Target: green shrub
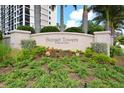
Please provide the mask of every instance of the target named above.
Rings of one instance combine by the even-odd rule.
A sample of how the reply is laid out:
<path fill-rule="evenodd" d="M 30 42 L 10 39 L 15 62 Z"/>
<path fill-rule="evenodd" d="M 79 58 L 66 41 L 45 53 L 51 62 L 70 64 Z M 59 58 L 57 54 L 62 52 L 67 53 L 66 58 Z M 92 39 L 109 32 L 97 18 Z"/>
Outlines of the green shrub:
<path fill-rule="evenodd" d="M 45 47 L 41 46 L 36 46 L 36 47 L 32 49 L 32 55 L 37 55 L 35 54 L 39 55 L 40 53 L 40 55 L 44 53 L 45 53 L 46 49 Z"/>
<path fill-rule="evenodd" d="M 82 33 L 81 29 L 77 27 L 72 27 L 68 28 L 64 31 L 67 32 L 75 32 Z"/>
<path fill-rule="evenodd" d="M 55 26 L 47 26 L 43 27 L 40 31 L 41 33 L 44 32 L 60 32 L 58 28 Z"/>
<path fill-rule="evenodd" d="M 18 61 L 16 62 L 15 65 L 16 68 L 23 68 L 29 65 L 27 64 L 30 63 L 30 60 L 26 59 L 28 60 Z"/>
<path fill-rule="evenodd" d="M 31 49 L 35 47 L 36 47 L 36 41 L 34 40 L 22 40 L 21 43 L 21 47 L 24 49 Z"/>
<path fill-rule="evenodd" d="M 89 83 L 89 87 L 94 88 L 105 88 L 109 86 L 105 85 L 101 79 L 96 79 L 94 80 Z"/>
<path fill-rule="evenodd" d="M 52 62 L 48 64 L 48 67 L 52 70 L 56 70 L 64 67 L 63 66 L 60 62 Z"/>
<path fill-rule="evenodd" d="M 102 54 L 97 54 L 93 57 L 93 61 L 94 60 L 99 63 L 106 63 L 115 64 L 116 62 L 116 60 L 112 59 L 113 58 L 106 56 L 108 55 Z"/>
<path fill-rule="evenodd" d="M 107 50 L 108 48 L 106 43 L 91 43 L 91 46 L 94 52 L 95 51 L 97 53 L 102 53 L 107 54 Z"/>
<path fill-rule="evenodd" d="M 84 78 L 86 78 L 89 74 L 86 68 L 82 67 L 79 67 L 76 71 L 79 76 L 79 77 Z"/>
<path fill-rule="evenodd" d="M 7 46 L 0 42 L 0 61 L 1 61 L 5 59 L 6 59 L 6 58 L 8 54 L 11 50 L 11 48 Z"/>
<path fill-rule="evenodd" d="M 39 65 L 40 67 L 40 62 L 32 61 L 28 63 L 28 66 L 32 69 L 34 69 L 38 67 Z"/>
<path fill-rule="evenodd" d="M 24 81 L 21 79 L 12 79 L 11 81 L 11 79 L 7 81 L 6 84 L 8 88 L 22 88 L 26 87 L 26 81 Z"/>
<path fill-rule="evenodd" d="M 29 69 L 27 72 L 27 75 L 25 76 L 25 80 L 31 80 L 37 78 L 38 78 L 45 73 L 44 72 L 41 68 L 36 67 L 38 68 L 33 69 Z"/>
<path fill-rule="evenodd" d="M 118 46 L 111 46 L 110 49 L 110 55 L 111 57 L 115 56 L 119 56 L 123 55 L 123 53 L 122 49 Z"/>
<path fill-rule="evenodd" d="M 90 57 L 91 59 L 94 54 L 94 51 L 90 48 L 88 48 L 86 49 L 84 55 L 85 53 L 85 56 L 89 58 Z"/>
<path fill-rule="evenodd" d="M 8 58 L 2 61 L 0 61 L 0 68 L 9 66 L 13 66 L 14 60 L 12 58 Z"/>
<path fill-rule="evenodd" d="M 0 41 L 3 39 L 2 32 L 1 30 L 0 33 Z"/>
<path fill-rule="evenodd" d="M 35 32 L 34 28 L 29 26 L 18 26 L 17 29 L 18 30 L 31 31 L 32 34 L 36 33 Z"/>
<path fill-rule="evenodd" d="M 120 36 L 116 38 L 116 41 L 120 42 L 120 44 L 124 45 L 124 36 Z"/>

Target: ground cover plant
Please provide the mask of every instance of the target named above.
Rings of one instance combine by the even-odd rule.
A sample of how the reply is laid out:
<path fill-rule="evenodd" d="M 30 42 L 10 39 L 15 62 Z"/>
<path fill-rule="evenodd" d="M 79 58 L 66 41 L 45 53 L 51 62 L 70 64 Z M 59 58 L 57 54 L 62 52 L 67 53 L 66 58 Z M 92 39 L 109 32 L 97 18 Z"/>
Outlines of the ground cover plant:
<path fill-rule="evenodd" d="M 114 60 L 116 59 L 107 56 L 107 55 L 95 52 L 90 48 L 87 49 L 86 52 L 78 51 L 74 51 L 68 50 L 64 51 L 59 49 L 50 48 L 46 48 L 41 46 L 37 46 L 33 48 L 28 50 L 29 49 L 17 50 L 13 49 L 9 50 L 7 58 L 0 61 L 0 87 L 11 88 L 19 88 L 17 87 L 26 88 L 24 87 L 31 88 L 79 88 L 77 87 L 85 88 L 83 87 L 92 88 L 123 88 L 124 86 L 124 70 L 123 65 L 124 67 L 123 61 L 123 57 L 122 60 L 121 64 L 118 64 L 120 60 Z"/>

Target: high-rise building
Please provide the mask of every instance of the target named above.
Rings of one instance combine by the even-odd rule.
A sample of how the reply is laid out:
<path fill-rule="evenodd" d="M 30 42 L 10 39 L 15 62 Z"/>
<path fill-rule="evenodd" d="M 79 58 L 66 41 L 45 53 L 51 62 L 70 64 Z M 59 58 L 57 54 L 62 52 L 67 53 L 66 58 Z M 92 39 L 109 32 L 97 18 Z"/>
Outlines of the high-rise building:
<path fill-rule="evenodd" d="M 55 11 L 52 11 L 50 7 L 51 6 L 45 5 L 0 5 L 0 29 L 6 34 L 10 33 L 8 32 L 15 29 L 19 26 L 22 25 L 27 25 L 32 27 L 36 29 L 34 30 L 37 32 L 39 32 L 42 27 L 49 25 L 54 25 L 56 24 L 56 20 Z"/>

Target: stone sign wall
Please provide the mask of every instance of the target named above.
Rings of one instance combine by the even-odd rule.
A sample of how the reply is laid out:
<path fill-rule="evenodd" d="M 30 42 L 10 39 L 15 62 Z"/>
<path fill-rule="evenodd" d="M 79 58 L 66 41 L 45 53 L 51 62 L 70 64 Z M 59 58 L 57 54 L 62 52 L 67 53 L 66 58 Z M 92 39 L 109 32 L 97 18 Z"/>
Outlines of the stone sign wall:
<path fill-rule="evenodd" d="M 43 45 L 48 47 L 52 47 L 66 50 L 68 49 L 73 50 L 78 50 L 76 49 L 80 50 L 84 50 L 88 47 L 90 47 L 90 43 L 94 41 L 93 40 L 94 36 L 93 35 L 89 35 L 77 33 L 61 32 L 51 32 L 47 33 L 40 33 L 32 35 L 31 34 L 31 39 L 36 40 L 38 46 L 39 45 Z"/>
<path fill-rule="evenodd" d="M 99 42 L 106 43 L 108 46 L 108 50 L 110 47 L 111 44 L 112 46 L 112 39 L 110 33 L 110 31 L 96 32 L 92 35 L 81 33 L 64 32 L 56 32 L 40 33 L 32 34 L 28 31 L 14 30 L 16 31 L 12 31 L 10 35 L 10 45 L 12 48 L 16 48 L 21 49 L 21 40 L 23 40 L 32 39 L 36 41 L 37 45 L 42 46 L 51 47 L 65 50 L 69 49 L 70 50 L 78 50 L 76 49 L 80 50 L 85 51 L 86 48 L 91 46 L 91 43 L 95 42 Z M 109 53 L 109 50 L 108 51 Z"/>

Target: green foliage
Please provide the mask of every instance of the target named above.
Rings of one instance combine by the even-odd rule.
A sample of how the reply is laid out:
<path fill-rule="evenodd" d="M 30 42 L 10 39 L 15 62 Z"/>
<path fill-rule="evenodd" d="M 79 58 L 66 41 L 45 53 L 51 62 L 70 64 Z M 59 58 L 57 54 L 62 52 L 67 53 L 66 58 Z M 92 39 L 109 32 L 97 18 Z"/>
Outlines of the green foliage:
<path fill-rule="evenodd" d="M 88 34 L 93 34 L 93 32 L 102 31 L 104 31 L 104 27 L 95 23 L 91 21 L 89 21 L 88 24 Z"/>
<path fill-rule="evenodd" d="M 38 67 L 39 65 L 40 67 L 40 62 L 32 61 L 28 63 L 28 67 L 32 69 L 34 69 Z"/>
<path fill-rule="evenodd" d="M 0 61 L 1 61 L 7 58 L 7 54 L 11 51 L 11 48 L 7 46 L 0 42 Z"/>
<path fill-rule="evenodd" d="M 24 49 L 23 48 L 21 57 L 24 61 L 24 59 L 30 59 L 31 55 L 30 57 L 31 53 L 32 52 L 28 49 Z"/>
<path fill-rule="evenodd" d="M 36 41 L 34 40 L 22 40 L 21 43 L 21 47 L 25 49 L 31 49 L 35 47 L 36 47 Z"/>
<path fill-rule="evenodd" d="M 65 71 L 61 70 L 57 71 L 54 72 L 50 74 L 52 75 L 45 74 L 41 76 L 39 80 L 38 80 L 34 86 L 34 87 L 41 88 L 54 88 L 52 87 L 57 88 L 62 88 L 73 87 L 77 87 L 79 83 L 79 82 L 69 79 L 67 73 Z"/>
<path fill-rule="evenodd" d="M 78 75 L 82 78 L 86 78 L 89 74 L 87 70 L 87 68 L 81 67 L 79 67 L 76 71 Z"/>
<path fill-rule="evenodd" d="M 14 62 L 15 61 L 11 58 L 7 58 L 9 59 L 6 59 L 2 61 L 0 61 L 0 68 L 6 67 L 9 66 L 13 66 Z"/>
<path fill-rule="evenodd" d="M 34 55 L 38 54 L 36 55 L 41 54 L 45 53 L 46 49 L 45 47 L 41 46 L 37 46 L 31 50 L 33 52 L 30 54 Z"/>
<path fill-rule="evenodd" d="M 116 56 L 122 56 L 123 55 L 123 51 L 122 51 L 121 47 L 117 46 L 111 46 L 110 51 L 110 55 L 111 57 Z"/>
<path fill-rule="evenodd" d="M 115 66 L 112 68 L 118 72 L 123 73 L 124 71 L 124 67 L 119 66 Z"/>
<path fill-rule="evenodd" d="M 64 31 L 67 32 L 73 32 L 82 33 L 81 29 L 77 27 L 72 27 L 68 28 Z"/>
<path fill-rule="evenodd" d="M 119 35 L 116 39 L 116 41 L 123 45 L 124 45 L 124 36 L 122 34 L 120 37 Z"/>
<path fill-rule="evenodd" d="M 109 86 L 105 85 L 101 79 L 96 79 L 92 81 L 91 81 L 88 86 L 94 88 L 105 88 Z"/>
<path fill-rule="evenodd" d="M 48 67 L 52 70 L 56 70 L 64 67 L 63 66 L 60 62 L 50 62 L 48 65 Z"/>
<path fill-rule="evenodd" d="M 99 25 L 96 23 L 92 21 L 88 21 L 88 34 L 93 34 L 95 32 L 101 31 L 105 31 L 103 26 Z M 79 29 L 82 29 L 82 26 L 79 26 Z M 84 32 L 84 31 L 83 30 L 83 32 Z"/>
<path fill-rule="evenodd" d="M 87 48 L 85 51 L 85 53 L 84 53 L 86 57 L 91 58 L 93 57 L 94 53 L 94 52 L 91 48 Z"/>
<path fill-rule="evenodd" d="M 26 82 L 21 79 L 15 79 L 17 80 L 12 79 L 11 81 L 11 79 L 6 82 L 8 88 L 22 88 L 26 87 Z"/>
<path fill-rule="evenodd" d="M 5 73 L 2 73 L 2 75 L 0 70 L 0 83 L 4 83 L 4 87 L 12 88 L 23 87 L 28 87 L 47 88 L 70 88 L 83 87 L 84 83 L 86 83 L 88 87 L 98 87 L 103 88 L 103 87 L 107 88 L 112 87 L 110 88 L 117 87 L 123 88 L 124 86 L 124 74 L 123 76 L 124 69 L 123 67 L 115 65 L 110 65 L 113 64 L 114 64 L 116 60 L 112 58 L 111 58 L 104 54 L 96 53 L 90 48 L 89 48 L 85 51 L 88 53 L 83 56 L 79 56 L 63 57 L 59 58 L 51 57 L 46 57 L 43 55 L 42 55 L 46 48 L 43 47 L 36 47 L 31 50 L 28 49 L 24 49 L 17 53 L 21 54 L 20 55 L 19 59 L 14 57 L 15 58 L 10 58 L 2 61 L 1 63 L 0 61 L 0 68 L 2 71 L 5 67 Z M 32 54 L 34 56 L 38 54 L 42 54 L 41 59 L 39 60 L 31 59 Z M 11 68 L 8 72 L 6 68 L 7 66 L 7 68 L 11 67 Z M 100 63 L 108 63 L 106 64 L 98 64 Z M 19 55 L 15 54 L 15 55 L 19 56 Z M 82 81 L 84 82 L 83 84 Z"/>
<path fill-rule="evenodd" d="M 94 60 L 99 63 L 103 63 L 114 64 L 116 63 L 116 60 L 113 59 L 104 54 L 96 54 L 93 59 Z"/>
<path fill-rule="evenodd" d="M 37 65 L 37 67 L 33 69 L 30 69 L 27 71 L 27 75 L 25 76 L 25 80 L 29 80 L 36 79 L 40 77 L 44 74 L 44 72 L 40 67 L 39 69 Z"/>
<path fill-rule="evenodd" d="M 31 31 L 32 34 L 36 33 L 35 32 L 34 28 L 29 26 L 18 26 L 17 29 L 18 30 Z"/>
<path fill-rule="evenodd" d="M 27 64 L 31 61 L 27 59 L 26 59 L 22 61 L 17 61 L 14 65 L 15 67 L 19 69 L 19 68 L 23 68 L 27 66 L 29 65 Z"/>
<path fill-rule="evenodd" d="M 95 51 L 97 53 L 102 53 L 107 54 L 107 50 L 108 48 L 106 43 L 92 43 L 91 46 L 94 52 Z"/>
<path fill-rule="evenodd" d="M 40 31 L 41 33 L 44 32 L 60 32 L 58 28 L 55 26 L 47 26 L 43 27 Z"/>
<path fill-rule="evenodd" d="M 3 39 L 2 32 L 1 30 L 0 33 L 0 41 Z"/>

